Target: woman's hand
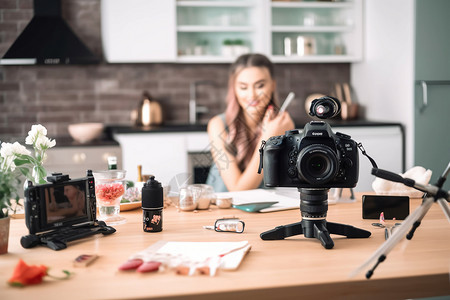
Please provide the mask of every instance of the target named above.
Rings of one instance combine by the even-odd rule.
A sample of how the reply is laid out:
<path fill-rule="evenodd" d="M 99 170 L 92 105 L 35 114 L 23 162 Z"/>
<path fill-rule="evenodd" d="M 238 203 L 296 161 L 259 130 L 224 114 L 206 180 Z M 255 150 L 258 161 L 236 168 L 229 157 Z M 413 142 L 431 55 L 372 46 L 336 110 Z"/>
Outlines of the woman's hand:
<path fill-rule="evenodd" d="M 269 106 L 266 112 L 262 122 L 262 133 L 261 137 L 264 141 L 273 136 L 285 135 L 285 131 L 294 129 L 294 123 L 289 114 L 285 111 L 277 114 L 274 110 L 273 106 Z"/>

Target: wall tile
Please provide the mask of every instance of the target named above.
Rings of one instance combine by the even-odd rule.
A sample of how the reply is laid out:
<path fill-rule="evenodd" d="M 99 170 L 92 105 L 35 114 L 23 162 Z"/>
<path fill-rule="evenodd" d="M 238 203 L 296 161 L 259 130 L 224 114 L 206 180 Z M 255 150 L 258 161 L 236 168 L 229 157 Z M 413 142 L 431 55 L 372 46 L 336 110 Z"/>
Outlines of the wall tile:
<path fill-rule="evenodd" d="M 17 1 L 15 0 L 0 0 L 0 9 L 13 9 L 17 8 Z"/>
<path fill-rule="evenodd" d="M 33 9 L 33 0 L 18 0 L 18 8 L 23 9 Z"/>

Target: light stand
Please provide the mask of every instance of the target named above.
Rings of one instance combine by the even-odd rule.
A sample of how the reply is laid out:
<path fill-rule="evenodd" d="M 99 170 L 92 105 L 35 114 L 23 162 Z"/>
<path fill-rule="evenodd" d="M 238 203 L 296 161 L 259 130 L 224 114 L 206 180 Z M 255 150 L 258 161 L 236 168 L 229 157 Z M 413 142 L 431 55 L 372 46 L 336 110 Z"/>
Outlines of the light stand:
<path fill-rule="evenodd" d="M 366 274 L 366 278 L 370 279 L 378 265 L 386 259 L 387 255 L 406 234 L 408 240 L 412 239 L 414 232 L 420 225 L 422 220 L 434 202 L 438 202 L 447 218 L 450 223 L 450 209 L 447 201 L 450 201 L 449 192 L 441 189 L 450 171 L 450 162 L 435 186 L 431 185 L 424 185 L 416 183 L 413 179 L 404 178 L 397 174 L 387 171 L 379 169 L 372 169 L 372 174 L 378 177 L 391 181 L 403 183 L 405 185 L 427 193 L 427 195 L 420 206 L 403 221 L 402 225 L 398 227 L 388 240 L 381 245 L 363 264 L 350 274 L 350 278 L 359 273 L 371 263 L 376 260 L 375 264 Z"/>
<path fill-rule="evenodd" d="M 333 248 L 334 243 L 329 234 L 336 234 L 345 236 L 349 238 L 367 238 L 372 234 L 368 231 L 348 225 L 326 221 L 326 217 L 328 208 L 328 188 L 319 188 L 315 189 L 299 188 L 300 194 L 300 208 L 302 219 L 300 222 L 277 227 L 273 229 L 260 234 L 261 239 L 266 240 L 280 240 L 291 236 L 303 234 L 308 238 L 315 238 L 319 240 L 324 248 L 329 249 Z"/>

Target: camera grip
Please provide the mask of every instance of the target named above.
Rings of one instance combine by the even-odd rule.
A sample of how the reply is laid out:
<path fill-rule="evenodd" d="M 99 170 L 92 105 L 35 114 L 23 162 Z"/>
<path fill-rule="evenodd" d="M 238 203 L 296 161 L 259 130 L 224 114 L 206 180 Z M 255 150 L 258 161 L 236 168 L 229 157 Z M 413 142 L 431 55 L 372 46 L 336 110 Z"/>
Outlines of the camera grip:
<path fill-rule="evenodd" d="M 277 147 L 266 147 L 263 159 L 264 171 L 264 183 L 266 187 L 275 187 L 279 185 L 279 173 L 277 169 L 280 163 L 279 158 L 279 154 L 277 153 L 281 150 Z"/>

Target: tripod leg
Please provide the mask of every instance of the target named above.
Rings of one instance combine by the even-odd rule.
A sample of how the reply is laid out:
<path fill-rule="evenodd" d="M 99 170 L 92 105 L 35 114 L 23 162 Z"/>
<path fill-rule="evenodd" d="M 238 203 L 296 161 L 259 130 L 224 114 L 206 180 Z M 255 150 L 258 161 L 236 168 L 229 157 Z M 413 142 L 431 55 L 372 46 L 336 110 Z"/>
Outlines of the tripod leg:
<path fill-rule="evenodd" d="M 448 202 L 443 198 L 439 198 L 437 201 L 441 207 L 449 222 L 450 222 L 450 208 Z"/>
<path fill-rule="evenodd" d="M 337 223 L 329 222 L 327 222 L 326 226 L 330 233 L 335 234 L 341 235 L 345 236 L 349 238 L 366 238 L 370 237 L 371 233 L 371 232 L 349 225 Z"/>
<path fill-rule="evenodd" d="M 327 229 L 327 228 L 324 223 L 315 223 L 314 226 L 314 237 L 319 240 L 322 245 L 325 249 L 330 249 L 334 247 L 334 243 L 330 236 L 330 234 Z"/>
<path fill-rule="evenodd" d="M 323 223 L 314 223 L 313 227 L 314 229 L 314 237 L 317 238 L 325 249 L 330 249 L 334 247 L 334 243 L 330 236 L 330 235 L 325 224 Z"/>
<path fill-rule="evenodd" d="M 260 234 L 260 238 L 264 240 L 280 240 L 291 236 L 303 234 L 302 222 L 298 222 L 291 224 L 282 226 L 278 226 L 275 228 L 271 230 L 264 232 Z"/>

